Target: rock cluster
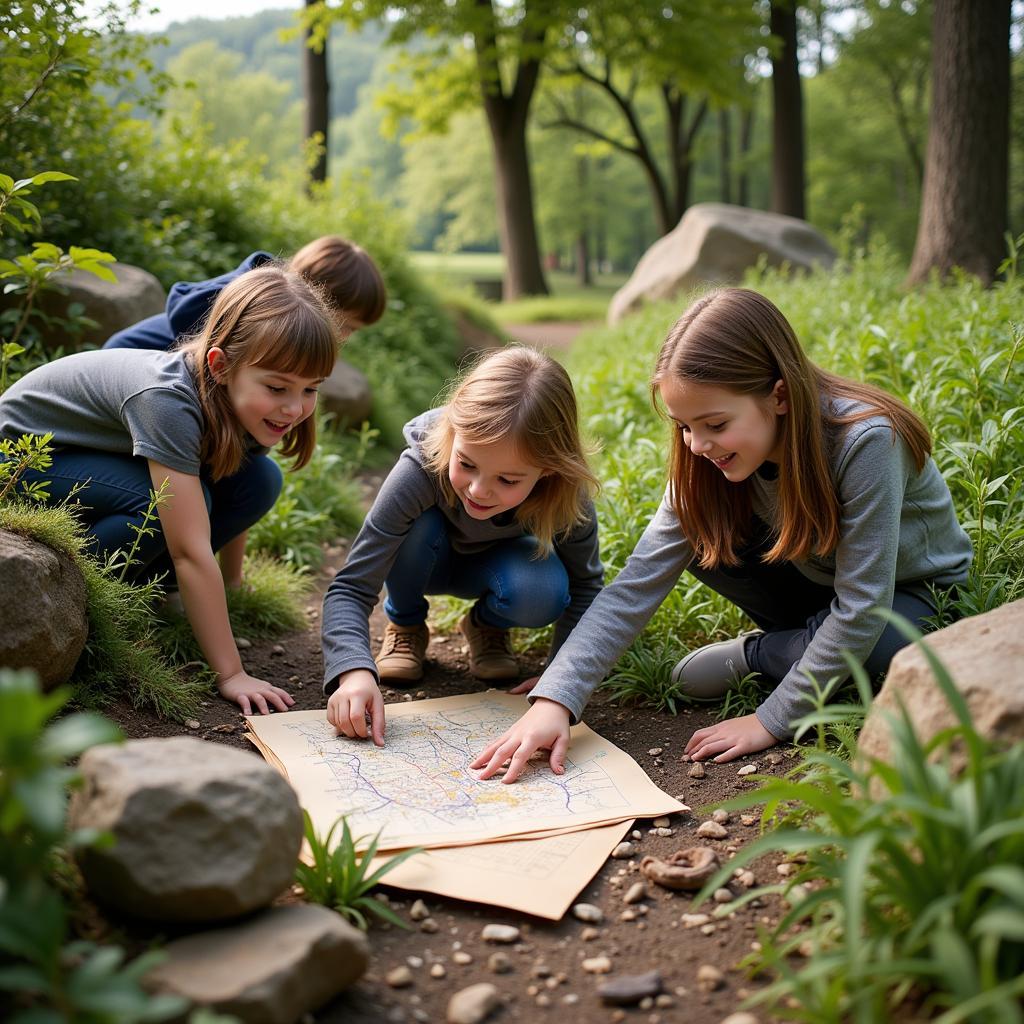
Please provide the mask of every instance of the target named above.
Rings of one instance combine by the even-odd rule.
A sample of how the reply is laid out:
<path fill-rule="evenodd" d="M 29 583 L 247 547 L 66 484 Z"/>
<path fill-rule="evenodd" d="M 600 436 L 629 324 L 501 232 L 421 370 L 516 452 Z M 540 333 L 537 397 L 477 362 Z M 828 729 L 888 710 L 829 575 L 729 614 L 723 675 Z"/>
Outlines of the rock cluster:
<path fill-rule="evenodd" d="M 302 836 L 302 816 L 294 792 L 280 775 L 254 754 L 184 736 L 165 739 L 145 739 L 91 748 L 79 762 L 84 786 L 72 797 L 68 824 L 73 828 L 96 828 L 112 834 L 111 845 L 85 849 L 78 855 L 83 878 L 95 899 L 124 913 L 162 923 L 186 922 L 203 928 L 166 946 L 167 959 L 149 972 L 144 982 L 151 991 L 173 993 L 218 1013 L 234 1015 L 250 1024 L 293 1024 L 364 974 L 370 956 L 365 936 L 332 910 L 310 905 L 268 906 L 292 882 Z"/>

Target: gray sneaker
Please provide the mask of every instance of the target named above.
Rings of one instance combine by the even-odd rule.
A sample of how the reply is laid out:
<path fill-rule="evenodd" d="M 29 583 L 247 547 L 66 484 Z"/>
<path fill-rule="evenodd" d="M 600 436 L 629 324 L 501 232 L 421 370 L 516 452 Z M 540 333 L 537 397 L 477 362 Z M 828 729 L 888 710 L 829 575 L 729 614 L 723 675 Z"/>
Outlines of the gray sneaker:
<path fill-rule="evenodd" d="M 747 638 L 762 631 L 751 630 L 731 639 L 708 644 L 693 651 L 676 664 L 671 674 L 672 682 L 677 683 L 684 695 L 699 699 L 711 699 L 721 697 L 751 671 L 744 654 L 744 645 Z"/>

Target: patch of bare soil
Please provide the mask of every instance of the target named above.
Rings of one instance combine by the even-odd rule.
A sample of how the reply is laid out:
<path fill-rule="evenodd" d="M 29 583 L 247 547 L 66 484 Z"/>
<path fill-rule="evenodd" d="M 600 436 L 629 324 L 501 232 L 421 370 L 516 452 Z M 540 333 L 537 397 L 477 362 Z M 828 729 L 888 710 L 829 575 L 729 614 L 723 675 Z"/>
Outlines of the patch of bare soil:
<path fill-rule="evenodd" d="M 555 923 L 500 909 L 384 887 L 393 908 L 405 919 L 414 900 L 421 895 L 438 930 L 429 933 L 414 921 L 409 931 L 374 924 L 370 933 L 373 956 L 370 971 L 360 982 L 314 1016 L 324 1024 L 421 1021 L 444 1022 L 449 997 L 468 985 L 487 981 L 499 988 L 504 1004 L 487 1019 L 502 1024 L 553 1019 L 563 1023 L 624 1020 L 717 1024 L 735 1010 L 752 984 L 736 966 L 750 950 L 758 927 L 778 912 L 775 904 L 747 907 L 711 926 L 685 927 L 681 915 L 695 912 L 688 896 L 648 885 L 649 897 L 630 909 L 622 897 L 639 876 L 639 859 L 648 854 L 664 857 L 692 845 L 712 845 L 723 858 L 758 835 L 758 823 L 744 824 L 736 811 L 726 824 L 726 839 L 698 840 L 697 827 L 709 818 L 708 806 L 749 789 L 753 783 L 736 773 L 750 758 L 723 765 L 707 764 L 704 779 L 691 778 L 679 755 L 692 731 L 713 721 L 713 709 L 684 710 L 677 716 L 615 706 L 599 692 L 587 708 L 586 723 L 632 756 L 661 788 L 693 808 L 692 815 L 672 817 L 673 836 L 651 834 L 651 821 L 636 821 L 638 854 L 631 860 L 609 860 L 577 899 L 601 907 L 604 920 L 594 928 L 568 914 Z M 319 644 L 320 596 L 344 556 L 341 548 L 331 550 L 316 593 L 309 599 L 309 630 L 274 641 L 255 641 L 243 654 L 247 670 L 288 689 L 296 699 L 296 709 L 323 708 L 322 662 Z M 204 740 L 251 749 L 238 709 L 210 695 L 194 729 L 122 707 L 111 712 L 129 737 L 191 734 Z M 384 691 L 387 702 L 481 691 L 487 686 L 470 675 L 459 634 L 443 640 L 433 637 L 425 679 L 410 691 Z M 665 992 L 656 1005 L 622 1010 L 603 1006 L 596 993 L 603 981 L 659 969 Z M 480 938 L 485 923 L 513 924 L 521 930 L 520 942 L 496 947 Z M 707 992 L 697 982 L 701 965 L 715 965 L 724 975 L 722 986 Z M 758 884 L 779 882 L 774 861 L 763 860 L 753 867 Z M 393 989 L 385 980 L 389 972 L 402 964 L 411 968 L 412 984 Z M 601 956 L 611 960 L 611 974 L 595 975 L 583 971 L 582 960 Z M 763 754 L 756 758 L 761 773 L 782 773 L 790 762 L 787 756 L 774 765 Z M 539 658 L 523 658 L 524 677 L 542 669 Z M 379 607 L 370 623 L 375 640 L 384 630 Z"/>

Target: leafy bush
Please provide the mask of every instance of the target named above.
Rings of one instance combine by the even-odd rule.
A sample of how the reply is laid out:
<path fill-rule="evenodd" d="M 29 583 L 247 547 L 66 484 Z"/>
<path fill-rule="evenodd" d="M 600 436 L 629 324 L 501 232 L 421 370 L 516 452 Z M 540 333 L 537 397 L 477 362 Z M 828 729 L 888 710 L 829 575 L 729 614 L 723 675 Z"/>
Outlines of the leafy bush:
<path fill-rule="evenodd" d="M 697 898 L 705 898 L 735 869 L 768 852 L 805 853 L 806 861 L 786 884 L 773 889 L 788 894 L 791 907 L 747 963 L 756 971 L 766 971 L 774 980 L 751 998 L 787 1019 L 824 1024 L 842 1019 L 873 1024 L 905 1019 L 908 1007 L 942 1023 L 1020 1021 L 1024 981 L 1024 741 L 1002 750 L 977 732 L 963 697 L 935 655 L 922 643 L 928 662 L 957 723 L 926 741 L 919 737 L 905 708 L 891 720 L 892 752 L 890 762 L 858 754 L 852 732 L 839 752 L 831 753 L 821 743 L 789 777 L 767 781 L 751 793 L 724 804 L 736 808 L 763 805 L 763 820 L 773 828 L 741 850 Z M 868 677 L 858 668 L 857 680 L 865 705 L 872 699 Z M 796 967 L 790 957 L 806 942 L 814 951 Z M 959 774 L 951 766 L 951 753 L 966 754 L 966 767 Z M 841 724 L 850 709 L 836 709 Z M 751 889 L 746 900 L 766 893 Z"/>
<path fill-rule="evenodd" d="M 103 837 L 88 829 L 68 834 L 65 823 L 67 789 L 77 783 L 78 775 L 66 763 L 94 744 L 116 741 L 120 735 L 112 724 L 94 714 L 76 714 L 50 722 L 70 697 L 65 690 L 43 696 L 33 675 L 0 669 L 0 1012 L 9 1024 L 73 1021 L 89 1024 L 155 1022 L 179 1015 L 188 1005 L 178 997 L 146 995 L 139 981 L 161 954 L 148 954 L 125 966 L 123 950 L 70 939 L 68 915 L 53 876 L 59 848 L 69 849 L 101 842 Z"/>

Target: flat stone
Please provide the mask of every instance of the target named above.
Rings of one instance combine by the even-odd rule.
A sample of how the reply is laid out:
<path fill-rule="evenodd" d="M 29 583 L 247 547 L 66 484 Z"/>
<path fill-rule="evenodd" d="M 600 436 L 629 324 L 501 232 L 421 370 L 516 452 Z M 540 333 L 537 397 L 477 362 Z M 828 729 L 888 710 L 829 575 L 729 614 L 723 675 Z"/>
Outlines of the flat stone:
<path fill-rule="evenodd" d="M 629 1006 L 638 1004 L 642 999 L 655 997 L 663 991 L 663 981 L 658 969 L 646 973 L 635 975 L 625 975 L 604 983 L 598 989 L 598 994 L 604 1005 Z"/>
<path fill-rule="evenodd" d="M 145 975 L 145 986 L 149 991 L 178 995 L 219 1014 L 233 1016 L 249 1024 L 292 1024 L 323 1005 L 364 974 L 369 961 L 369 945 L 366 936 L 333 911 L 315 905 L 297 904 L 271 907 L 244 921 L 173 940 L 163 948 L 166 958 Z"/>
<path fill-rule="evenodd" d="M 452 996 L 447 1006 L 446 1017 L 448 1024 L 481 1024 L 500 1003 L 498 989 L 491 983 L 478 983 L 461 990 Z"/>
<path fill-rule="evenodd" d="M 739 1011 L 731 1014 L 722 1020 L 719 1024 L 760 1024 L 759 1018 L 750 1013 L 743 1011 Z"/>
<path fill-rule="evenodd" d="M 625 841 L 618 844 L 611 853 L 611 857 L 615 859 L 627 859 L 635 856 L 635 847 L 633 843 L 629 841 Z"/>
<path fill-rule="evenodd" d="M 599 956 L 585 959 L 581 963 L 582 970 L 587 973 L 598 974 L 603 974 L 611 972 L 612 968 L 612 963 L 609 957 L 605 956 Z"/>
<path fill-rule="evenodd" d="M 711 919 L 709 915 L 701 913 L 686 913 L 681 916 L 680 920 L 684 928 L 690 929 L 703 926 L 709 923 Z"/>
<path fill-rule="evenodd" d="M 71 829 L 94 828 L 111 833 L 115 841 L 108 846 L 83 848 L 77 856 L 88 889 L 97 900 L 130 915 L 158 921 L 216 922 L 238 917 L 266 906 L 292 883 L 304 828 L 297 798 L 285 779 L 256 754 L 187 736 L 130 740 L 120 745 L 101 745 L 87 750 L 78 763 L 85 784 L 72 795 L 68 818 Z"/>
<path fill-rule="evenodd" d="M 758 771 L 758 764 L 754 763 L 745 765 L 738 770 L 737 775 L 742 776 L 750 775 Z"/>
<path fill-rule="evenodd" d="M 728 832 L 722 825 L 714 821 L 710 820 L 701 824 L 696 832 L 699 838 L 722 839 L 728 837 Z"/>
<path fill-rule="evenodd" d="M 481 939 L 486 942 L 509 944 L 519 941 L 520 937 L 520 930 L 516 927 L 508 925 L 496 924 L 488 924 L 483 929 L 481 933 Z"/>
<path fill-rule="evenodd" d="M 599 924 L 603 919 L 603 913 L 600 908 L 592 904 L 584 903 L 573 905 L 572 910 L 573 915 L 579 920 L 591 924 Z"/>
<path fill-rule="evenodd" d="M 695 779 L 703 779 L 706 775 L 706 770 L 704 764 L 701 762 L 694 762 L 688 770 L 688 777 Z"/>

